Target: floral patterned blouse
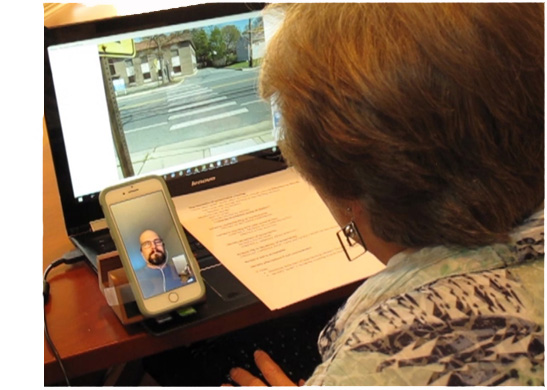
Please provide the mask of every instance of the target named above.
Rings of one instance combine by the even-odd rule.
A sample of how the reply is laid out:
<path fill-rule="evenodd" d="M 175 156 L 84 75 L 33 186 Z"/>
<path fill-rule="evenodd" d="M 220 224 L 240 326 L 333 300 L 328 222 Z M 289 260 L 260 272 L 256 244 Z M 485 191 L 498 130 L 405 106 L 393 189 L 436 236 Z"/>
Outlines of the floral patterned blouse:
<path fill-rule="evenodd" d="M 544 217 L 542 208 L 512 232 L 510 244 L 498 244 L 473 250 L 438 247 L 426 248 L 410 254 L 400 253 L 391 258 L 385 269 L 364 282 L 325 327 L 317 342 L 323 360 L 306 384 L 311 385 L 482 385 L 544 385 Z"/>

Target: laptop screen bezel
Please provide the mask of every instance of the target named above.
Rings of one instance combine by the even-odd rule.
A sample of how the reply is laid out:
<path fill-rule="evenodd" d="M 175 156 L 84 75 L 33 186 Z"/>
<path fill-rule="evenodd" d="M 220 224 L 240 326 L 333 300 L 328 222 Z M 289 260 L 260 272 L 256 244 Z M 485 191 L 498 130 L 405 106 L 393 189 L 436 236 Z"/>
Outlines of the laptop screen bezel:
<path fill-rule="evenodd" d="M 90 222 L 104 218 L 97 198 L 80 203 L 74 194 L 59 112 L 48 54 L 48 46 L 60 44 L 153 28 L 246 13 L 263 10 L 265 3 L 215 3 L 189 6 L 143 14 L 123 16 L 49 28 L 44 27 L 44 115 L 67 232 L 71 236 L 89 230 Z M 279 151 L 265 150 L 243 156 L 236 165 L 220 168 L 213 183 L 205 180 L 210 174 L 206 172 L 188 177 L 178 177 L 166 180 L 172 196 L 176 196 L 206 189 L 250 178 L 284 169 L 285 165 Z M 191 183 L 201 180 L 206 183 L 196 188 Z"/>

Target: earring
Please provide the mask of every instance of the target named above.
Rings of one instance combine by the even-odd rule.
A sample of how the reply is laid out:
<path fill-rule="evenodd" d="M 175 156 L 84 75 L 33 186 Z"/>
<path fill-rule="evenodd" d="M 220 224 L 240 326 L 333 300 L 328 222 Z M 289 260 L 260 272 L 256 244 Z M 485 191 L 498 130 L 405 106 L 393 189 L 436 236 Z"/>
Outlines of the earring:
<path fill-rule="evenodd" d="M 367 252 L 367 249 L 364 241 L 358 229 L 353 220 L 352 220 L 337 233 L 337 237 L 348 260 L 352 261 L 356 259 Z M 362 251 L 358 250 L 360 246 L 364 250 Z"/>

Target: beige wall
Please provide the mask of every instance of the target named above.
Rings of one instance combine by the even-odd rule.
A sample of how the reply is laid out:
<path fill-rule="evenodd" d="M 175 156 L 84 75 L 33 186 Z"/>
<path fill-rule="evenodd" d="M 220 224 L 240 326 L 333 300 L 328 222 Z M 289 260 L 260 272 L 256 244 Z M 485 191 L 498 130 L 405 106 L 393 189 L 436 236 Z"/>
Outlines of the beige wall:
<path fill-rule="evenodd" d="M 166 1 L 156 0 L 152 2 L 132 1 L 107 1 L 112 4 L 96 5 L 87 5 L 76 3 L 44 3 L 44 26 L 49 27 L 86 21 L 91 20 L 102 19 L 119 15 L 128 15 L 154 11 L 163 9 L 172 8 L 176 6 L 189 5 L 194 2 L 180 3 L 177 4 L 172 1 Z"/>
<path fill-rule="evenodd" d="M 49 27 L 86 21 L 111 17 L 118 15 L 116 8 L 112 5 L 107 5 L 87 6 L 75 3 L 44 3 L 44 26 Z"/>

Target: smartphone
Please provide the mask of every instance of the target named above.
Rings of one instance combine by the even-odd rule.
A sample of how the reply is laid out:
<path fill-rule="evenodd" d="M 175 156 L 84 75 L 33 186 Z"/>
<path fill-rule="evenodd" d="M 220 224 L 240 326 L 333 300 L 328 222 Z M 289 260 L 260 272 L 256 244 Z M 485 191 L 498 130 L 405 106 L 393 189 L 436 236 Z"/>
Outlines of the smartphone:
<path fill-rule="evenodd" d="M 166 183 L 160 176 L 149 176 L 106 188 L 100 194 L 99 200 L 112 236 L 138 306 L 142 314 L 147 317 L 155 317 L 167 312 L 201 301 L 205 296 L 205 285 L 200 274 L 200 270 L 179 220 Z"/>

